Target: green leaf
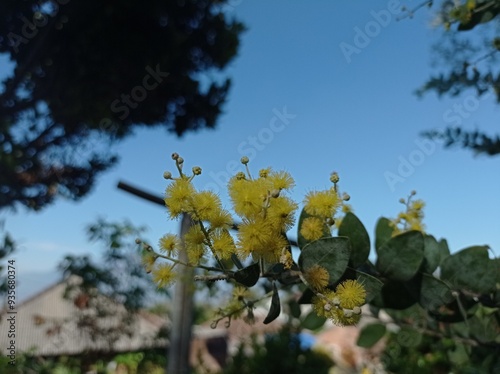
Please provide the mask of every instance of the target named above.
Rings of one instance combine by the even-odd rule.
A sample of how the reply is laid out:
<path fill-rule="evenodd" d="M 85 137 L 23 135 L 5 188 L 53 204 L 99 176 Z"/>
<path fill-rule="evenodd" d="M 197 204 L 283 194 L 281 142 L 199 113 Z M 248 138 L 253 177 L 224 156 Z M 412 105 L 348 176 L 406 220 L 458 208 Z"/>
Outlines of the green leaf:
<path fill-rule="evenodd" d="M 359 282 L 363 285 L 365 289 L 367 294 L 366 299 L 366 303 L 371 302 L 376 296 L 380 295 L 381 290 L 383 286 L 383 282 L 376 278 L 370 275 L 360 271 L 356 271 L 356 277 Z"/>
<path fill-rule="evenodd" d="M 382 216 L 377 222 L 375 230 L 375 247 L 377 250 L 385 243 L 391 239 L 394 229 L 392 224 L 390 220 Z"/>
<path fill-rule="evenodd" d="M 446 240 L 447 239 L 441 239 L 438 244 L 439 244 L 439 248 L 441 256 L 440 255 L 441 259 L 440 263 L 442 263 L 443 260 L 449 256 L 450 256 L 450 252 L 448 244 Z"/>
<path fill-rule="evenodd" d="M 437 310 L 440 306 L 445 305 L 451 303 L 454 299 L 451 292 L 450 288 L 446 284 L 446 283 L 436 278 L 430 274 L 423 274 L 420 294 L 420 298 L 419 302 L 422 307 L 428 310 Z"/>
<path fill-rule="evenodd" d="M 338 233 L 339 236 L 345 236 L 349 238 L 351 242 L 351 257 L 350 262 L 353 267 L 357 267 L 365 263 L 368 258 L 370 250 L 370 239 L 367 231 L 362 223 L 357 216 L 350 212 L 348 212 L 342 220 Z"/>
<path fill-rule="evenodd" d="M 419 299 L 419 280 L 417 277 L 409 282 L 389 281 L 383 285 L 382 289 L 379 295 L 373 299 L 372 303 L 376 306 L 382 308 L 388 308 L 398 310 L 403 310 L 415 304 Z"/>
<path fill-rule="evenodd" d="M 301 250 L 308 244 L 311 242 L 303 237 L 300 232 L 302 225 L 303 221 L 307 218 L 315 216 L 308 214 L 304 208 L 301 212 L 299 219 L 298 226 L 297 241 L 298 245 Z M 325 224 L 324 226 L 323 237 L 332 237 L 331 232 L 328 226 Z"/>
<path fill-rule="evenodd" d="M 406 281 L 410 279 L 417 273 L 424 258 L 424 240 L 421 232 L 417 231 L 408 231 L 392 238 L 378 248 L 377 253 L 378 254 L 377 265 L 378 270 L 385 276 L 393 280 L 400 281 Z"/>
<path fill-rule="evenodd" d="M 488 252 L 489 246 L 476 246 L 466 248 L 446 258 L 441 265 L 441 279 L 450 283 L 453 288 L 458 289 L 464 289 L 478 293 L 487 293 L 496 289 L 497 269 L 493 260 L 489 259 Z"/>
<path fill-rule="evenodd" d="M 238 283 L 242 284 L 247 287 L 251 287 L 255 285 L 259 279 L 260 275 L 260 267 L 258 263 L 255 263 L 235 272 L 234 274 L 234 278 Z"/>
<path fill-rule="evenodd" d="M 424 256 L 425 260 L 424 262 L 423 271 L 428 272 L 426 273 L 432 274 L 437 268 L 443 259 L 440 245 L 434 237 L 430 235 L 424 235 Z"/>
<path fill-rule="evenodd" d="M 322 327 L 326 321 L 326 318 L 319 316 L 313 311 L 311 311 L 304 319 L 301 323 L 301 327 L 307 329 L 314 331 Z"/>
<path fill-rule="evenodd" d="M 299 258 L 299 267 L 302 272 L 304 272 L 315 265 L 319 265 L 326 269 L 329 274 L 329 283 L 331 284 L 336 282 L 341 278 L 347 267 L 350 255 L 350 240 L 346 237 L 331 237 L 329 238 L 323 238 L 310 243 L 305 246 L 302 251 Z"/>
<path fill-rule="evenodd" d="M 364 348 L 369 348 L 373 346 L 384 336 L 386 332 L 386 327 L 382 324 L 377 323 L 371 324 L 366 326 L 361 330 L 357 341 L 357 345 Z"/>
<path fill-rule="evenodd" d="M 266 317 L 263 322 L 264 324 L 268 324 L 276 319 L 280 314 L 281 310 L 281 306 L 280 302 L 279 293 L 275 283 L 273 281 L 273 294 L 272 296 L 270 309 L 267 316 Z"/>
<path fill-rule="evenodd" d="M 494 342 L 497 338 L 499 334 L 500 329 L 500 325 L 495 315 L 496 314 L 484 314 L 481 306 L 476 315 L 468 320 L 469 328 L 470 333 L 478 340 L 483 343 Z"/>
<path fill-rule="evenodd" d="M 467 349 L 465 345 L 457 342 L 455 345 L 455 349 L 453 350 L 449 350 L 447 351 L 448 355 L 450 361 L 458 367 L 464 366 L 468 364 L 469 362 L 469 355 L 467 351 Z"/>
<path fill-rule="evenodd" d="M 419 345 L 422 340 L 422 334 L 413 328 L 408 326 L 403 326 L 399 331 L 397 335 L 397 341 L 401 346 L 406 347 L 415 347 Z"/>
<path fill-rule="evenodd" d="M 312 299 L 315 295 L 314 293 L 310 288 L 306 288 L 305 290 L 300 297 L 298 301 L 299 304 L 311 304 L 312 300 Z"/>
<path fill-rule="evenodd" d="M 290 314 L 295 318 L 299 318 L 301 314 L 301 310 L 300 305 L 296 300 L 290 300 L 288 303 L 289 308 L 290 310 Z"/>

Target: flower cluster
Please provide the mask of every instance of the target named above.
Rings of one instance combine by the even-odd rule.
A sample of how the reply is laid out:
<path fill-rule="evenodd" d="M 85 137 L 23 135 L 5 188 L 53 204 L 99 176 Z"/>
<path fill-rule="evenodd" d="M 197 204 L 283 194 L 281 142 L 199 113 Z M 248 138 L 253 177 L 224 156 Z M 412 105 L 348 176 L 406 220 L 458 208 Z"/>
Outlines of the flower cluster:
<path fill-rule="evenodd" d="M 236 213 L 242 220 L 238 233 L 237 249 L 240 256 L 245 258 L 251 255 L 256 259 L 263 259 L 270 262 L 277 262 L 284 259 L 286 265 L 290 265 L 291 256 L 287 256 L 288 241 L 284 235 L 294 224 L 294 214 L 298 206 L 293 200 L 283 194 L 294 186 L 294 181 L 290 174 L 284 171 L 274 172 L 270 168 L 261 170 L 258 178 L 253 179 L 248 169 L 248 158 L 242 157 L 242 163 L 247 167 L 247 173 L 240 172 L 230 180 L 228 187 L 230 197 Z"/>
<path fill-rule="evenodd" d="M 355 280 L 346 280 L 336 287 L 335 291 L 326 289 L 318 293 L 313 297 L 312 304 L 314 310 L 318 315 L 329 319 L 338 326 L 342 326 L 353 325 L 359 322 L 361 315 L 361 306 L 365 303 L 366 295 L 366 291 L 362 284 Z"/>
<path fill-rule="evenodd" d="M 341 209 L 344 213 L 351 211 L 351 207 L 346 203 L 351 197 L 346 193 L 340 194 L 338 190 L 339 175 L 335 172 L 331 175 L 330 180 L 333 184 L 332 188 L 321 191 L 312 191 L 307 194 L 304 200 L 304 210 L 309 216 L 303 220 L 300 230 L 300 234 L 308 241 L 313 241 L 325 236 L 325 233 L 330 233 L 331 226 L 339 227 L 341 220 L 334 215 Z"/>
<path fill-rule="evenodd" d="M 182 263 L 176 258 L 181 245 L 181 240 L 177 235 L 167 234 L 160 239 L 159 244 L 160 253 L 156 254 L 148 250 L 143 258 L 147 270 L 152 272 L 153 279 L 161 288 L 170 285 L 176 278 L 175 268 L 178 264 L 195 266 L 202 263 L 205 255 L 209 252 L 219 261 L 229 258 L 236 250 L 235 242 L 229 232 L 232 222 L 231 214 L 223 208 L 219 196 L 210 191 L 197 191 L 192 184 L 193 177 L 201 174 L 201 167 L 192 167 L 192 175 L 188 175 L 183 172 L 184 159 L 175 153 L 171 157 L 175 161 L 180 177 L 174 178 L 170 172 L 164 172 L 164 178 L 172 181 L 166 189 L 164 201 L 171 219 L 179 218 L 184 213 L 188 214 L 194 223 L 184 235 L 184 245 L 188 259 L 188 264 Z M 160 257 L 164 258 L 172 262 L 158 264 L 156 260 Z"/>
<path fill-rule="evenodd" d="M 164 172 L 164 178 L 171 181 L 166 189 L 164 200 L 170 219 L 176 219 L 186 214 L 191 218 L 192 224 L 183 235 L 182 239 L 175 234 L 166 234 L 159 241 L 159 251 L 155 252 L 150 246 L 145 246 L 143 261 L 147 271 L 152 273 L 152 278 L 159 287 L 167 287 L 180 276 L 179 266 L 197 267 L 209 271 L 217 271 L 218 275 L 197 275 L 194 279 L 217 280 L 235 280 L 246 286 L 250 285 L 240 278 L 245 272 L 242 262 L 251 257 L 254 266 L 258 264 L 260 277 L 270 277 L 274 283 L 280 274 L 269 270 L 279 263 L 288 277 L 296 277 L 297 281 L 303 280 L 316 295 L 313 300 L 313 307 L 319 315 L 327 317 L 340 325 L 355 324 L 359 319 L 366 292 L 363 286 L 356 281 L 350 280 L 341 283 L 334 292 L 329 287 L 338 280 L 331 279 L 327 269 L 319 264 L 301 270 L 293 261 L 291 249 L 286 233 L 293 227 L 298 204 L 286 195 L 295 184 L 290 174 L 284 171 L 274 171 L 270 168 L 260 170 L 257 177 L 252 177 L 248 165 L 249 161 L 247 157 L 240 159 L 246 172 L 239 172 L 228 182 L 228 190 L 233 209 L 241 221 L 236 234 L 231 235 L 230 230 L 233 225 L 231 213 L 223 207 L 219 196 L 210 191 L 198 191 L 191 181 L 203 171 L 196 165 L 189 175 L 183 171 L 184 160 L 175 152 L 172 156 L 178 171 L 178 178 L 168 172 Z M 309 192 L 304 199 L 304 210 L 307 216 L 301 223 L 300 233 L 307 241 L 312 242 L 330 234 L 331 227 L 338 224 L 337 214 L 339 210 L 346 212 L 351 209 L 345 202 L 349 200 L 349 195 L 338 191 L 339 175 L 333 172 L 330 179 L 334 186 L 326 190 Z M 249 322 L 254 321 L 253 311 L 254 301 L 250 301 L 247 287 L 234 287 L 233 298 L 227 306 L 218 310 L 219 318 L 236 318 L 246 313 L 245 319 Z M 206 264 L 207 258 L 216 259 L 217 267 L 212 267 Z M 186 253 L 187 260 L 181 260 L 180 249 Z M 226 260 L 232 260 L 237 269 L 233 271 L 231 262 Z M 157 261 L 164 258 L 169 261 Z"/>
<path fill-rule="evenodd" d="M 410 195 L 406 200 L 402 198 L 398 201 L 405 206 L 405 211 L 399 213 L 396 219 L 392 220 L 393 228 L 394 226 L 393 236 L 400 234 L 407 231 L 414 230 L 424 232 L 425 228 L 423 221 L 424 214 L 423 209 L 425 205 L 424 201 L 419 199 L 415 200 L 412 200 L 412 197 L 416 195 L 416 191 L 411 191 Z"/>

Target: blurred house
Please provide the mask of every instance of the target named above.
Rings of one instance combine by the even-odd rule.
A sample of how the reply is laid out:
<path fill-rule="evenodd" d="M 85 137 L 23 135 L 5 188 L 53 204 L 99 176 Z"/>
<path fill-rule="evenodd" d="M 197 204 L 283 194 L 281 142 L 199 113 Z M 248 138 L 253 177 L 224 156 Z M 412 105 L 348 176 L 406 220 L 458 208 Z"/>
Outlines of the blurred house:
<path fill-rule="evenodd" d="M 14 315 L 6 310 L 1 311 L 0 330 L 0 349 L 3 354 L 8 351 L 10 340 L 15 341 L 16 356 L 29 351 L 31 355 L 46 357 L 85 355 L 97 354 L 102 355 L 136 351 L 160 347 L 166 347 L 167 341 L 158 337 L 159 332 L 168 325 L 168 321 L 153 314 L 142 311 L 131 313 L 126 310 L 124 306 L 100 294 L 90 295 L 83 293 L 76 294 L 69 298 L 64 297 L 68 284 L 78 284 L 79 280 L 76 276 L 62 281 L 42 291 L 16 306 Z M 11 326 L 7 318 L 14 316 L 15 337 L 7 339 Z"/>

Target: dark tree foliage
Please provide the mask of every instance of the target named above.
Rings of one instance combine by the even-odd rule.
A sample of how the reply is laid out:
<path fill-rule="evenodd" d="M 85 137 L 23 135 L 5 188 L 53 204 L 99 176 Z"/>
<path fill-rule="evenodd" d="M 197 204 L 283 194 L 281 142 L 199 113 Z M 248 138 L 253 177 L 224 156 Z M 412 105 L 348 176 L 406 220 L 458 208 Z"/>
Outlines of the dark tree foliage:
<path fill-rule="evenodd" d="M 97 176 L 115 163 L 118 159 L 109 149 L 110 144 L 131 134 L 136 126 L 161 126 L 179 136 L 191 131 L 214 127 L 227 97 L 230 81 L 220 73 L 237 55 L 240 34 L 245 29 L 240 22 L 228 18 L 224 11 L 225 0 L 153 0 L 144 2 L 136 0 L 84 1 L 54 0 L 8 0 L 0 2 L 0 53 L 7 54 L 15 64 L 14 73 L 3 82 L 0 93 L 0 208 L 15 207 L 18 203 L 33 209 L 39 209 L 50 203 L 60 194 L 76 200 L 89 192 Z"/>
<path fill-rule="evenodd" d="M 437 16 L 446 31 L 435 48 L 436 54 L 446 71 L 433 75 L 416 93 L 420 96 L 429 92 L 434 92 L 439 96 L 448 95 L 454 97 L 471 90 L 476 97 L 481 98 L 492 93 L 500 104 L 500 71 L 497 64 L 497 55 L 500 48 L 500 36 L 498 32 L 498 25 L 500 10 L 500 0 L 466 0 L 458 1 L 444 0 L 437 4 L 438 9 Z M 435 130 L 427 131 L 423 135 L 430 138 L 444 140 L 444 147 L 459 146 L 471 150 L 477 154 L 492 156 L 500 154 L 500 137 L 496 135 L 490 135 L 478 130 L 468 131 L 460 127 L 462 121 L 450 121 L 451 125 L 443 130 Z"/>

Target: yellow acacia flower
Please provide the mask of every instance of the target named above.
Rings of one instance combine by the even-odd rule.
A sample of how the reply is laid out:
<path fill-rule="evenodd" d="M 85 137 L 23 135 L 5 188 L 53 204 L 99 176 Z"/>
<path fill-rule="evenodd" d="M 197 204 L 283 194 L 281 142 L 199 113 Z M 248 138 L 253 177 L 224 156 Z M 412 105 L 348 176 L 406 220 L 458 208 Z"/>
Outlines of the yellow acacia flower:
<path fill-rule="evenodd" d="M 238 285 L 233 288 L 232 295 L 233 299 L 236 300 L 240 301 L 248 298 L 252 295 L 251 294 L 248 288 Z"/>
<path fill-rule="evenodd" d="M 215 253 L 218 257 L 222 259 L 226 259 L 230 258 L 232 254 L 236 252 L 236 249 L 234 241 L 232 237 L 227 230 L 217 230 L 211 233 L 210 238 L 212 241 L 212 247 Z"/>
<path fill-rule="evenodd" d="M 281 171 L 277 172 L 271 172 L 267 178 L 268 180 L 271 184 L 272 185 L 272 189 L 283 190 L 288 190 L 294 187 L 295 183 L 293 178 L 292 177 L 288 172 L 284 171 Z"/>
<path fill-rule="evenodd" d="M 235 177 L 230 180 L 228 187 L 229 194 L 233 204 L 234 210 L 240 217 L 249 219 L 257 217 L 262 212 L 267 195 L 267 189 L 265 188 L 265 184 L 262 179 L 253 180 L 239 179 Z"/>
<path fill-rule="evenodd" d="M 364 304 L 366 297 L 366 291 L 362 284 L 355 280 L 346 280 L 336 287 L 336 295 L 340 301 L 340 306 L 343 308 L 352 309 L 357 306 L 358 308 Z"/>
<path fill-rule="evenodd" d="M 245 253 L 248 248 L 248 254 L 250 254 L 252 250 L 262 247 L 272 236 L 272 228 L 267 225 L 263 218 L 255 221 L 247 221 L 242 223 L 239 227 L 238 233 L 239 245 L 240 247 L 245 248 Z"/>
<path fill-rule="evenodd" d="M 308 193 L 305 198 L 305 210 L 308 214 L 318 216 L 324 218 L 329 218 L 333 216 L 336 212 L 337 208 L 341 205 L 342 200 L 341 200 L 336 192 L 331 190 L 326 190 L 324 191 L 313 191 Z"/>
<path fill-rule="evenodd" d="M 171 218 L 175 218 L 179 217 L 182 213 L 188 211 L 189 207 L 187 204 L 188 199 L 195 194 L 195 190 L 190 181 L 184 178 L 180 178 L 175 180 L 167 187 L 164 200 L 167 208 L 169 212 Z"/>
<path fill-rule="evenodd" d="M 287 269 L 291 269 L 293 265 L 294 264 L 292 255 L 290 251 L 286 249 L 282 251 L 279 262 L 284 265 L 284 268 Z"/>
<path fill-rule="evenodd" d="M 143 254 L 142 258 L 142 262 L 144 266 L 147 273 L 150 273 L 152 270 L 156 260 L 157 260 L 158 257 L 152 253 L 148 251 L 145 251 Z"/>
<path fill-rule="evenodd" d="M 240 227 L 238 233 L 238 252 L 242 257 L 246 257 L 250 255 L 254 255 L 258 257 L 262 257 L 269 261 L 278 261 L 284 248 L 286 248 L 288 244 L 287 240 L 282 236 L 281 232 L 269 225 L 267 221 L 262 218 L 252 221 L 245 221 Z"/>
<path fill-rule="evenodd" d="M 154 267 L 152 271 L 153 280 L 159 288 L 166 287 L 170 285 L 175 281 L 176 277 L 176 273 L 175 273 L 172 265 L 168 264 L 162 264 Z"/>
<path fill-rule="evenodd" d="M 279 231 L 285 232 L 292 228 L 295 222 L 294 214 L 298 207 L 298 206 L 294 201 L 287 197 L 280 196 L 271 200 L 270 205 L 267 211 L 267 217 L 269 224 L 276 228 Z"/>
<path fill-rule="evenodd" d="M 271 168 L 269 167 L 265 169 L 261 169 L 259 172 L 259 177 L 262 178 L 267 178 L 269 175 L 271 171 Z"/>
<path fill-rule="evenodd" d="M 184 240 L 186 246 L 186 250 L 188 258 L 190 264 L 198 264 L 203 256 L 205 252 L 205 242 L 206 238 L 200 227 L 196 225 L 191 227 L 185 235 Z"/>
<path fill-rule="evenodd" d="M 323 267 L 319 265 L 315 265 L 305 270 L 304 276 L 309 285 L 316 290 L 321 290 L 327 287 L 329 282 L 329 274 L 327 270 Z"/>
<path fill-rule="evenodd" d="M 169 256 L 175 253 L 180 247 L 180 241 L 178 237 L 176 235 L 172 234 L 166 234 L 160 239 L 159 244 L 160 250 L 166 252 Z"/>
<path fill-rule="evenodd" d="M 219 210 L 215 212 L 207 218 L 208 223 L 209 222 L 211 229 L 227 228 L 231 226 L 232 226 L 233 222 L 231 215 L 228 211 L 223 209 L 219 209 Z"/>
<path fill-rule="evenodd" d="M 423 223 L 424 214 L 423 209 L 425 206 L 425 202 L 419 199 L 415 200 L 410 200 L 413 195 L 415 195 L 415 192 L 412 193 L 406 202 L 405 199 L 400 199 L 401 203 L 405 204 L 406 210 L 398 214 L 396 218 L 392 220 L 393 231 L 392 236 L 411 230 L 415 230 L 423 232 L 425 231 L 425 226 Z"/>
<path fill-rule="evenodd" d="M 361 319 L 361 306 L 365 303 L 366 295 L 366 291 L 361 283 L 355 280 L 346 280 L 337 287 L 336 291 L 326 290 L 322 291 L 313 297 L 312 302 L 313 308 L 318 315 L 331 319 L 333 323 L 339 326 L 355 325 Z"/>
<path fill-rule="evenodd" d="M 300 229 L 300 233 L 306 240 L 313 241 L 321 238 L 324 234 L 325 223 L 320 219 L 316 217 L 308 217 L 303 220 Z"/>
<path fill-rule="evenodd" d="M 356 314 L 349 310 L 341 309 L 335 309 L 335 318 L 331 320 L 338 326 L 350 326 L 355 325 L 360 321 L 361 315 L 361 311 L 359 308 L 359 314 Z"/>
<path fill-rule="evenodd" d="M 192 207 L 193 211 L 193 218 L 199 220 L 209 220 L 213 216 L 217 215 L 222 208 L 221 202 L 218 196 L 214 193 L 210 191 L 202 191 L 194 194 L 191 198 Z"/>
<path fill-rule="evenodd" d="M 322 293 L 322 297 L 317 295 L 312 298 L 312 307 L 315 312 L 318 316 L 328 318 L 332 320 L 336 318 L 336 310 L 335 312 L 336 307 L 332 304 L 332 300 L 336 297 L 335 292 L 331 290 L 326 290 Z"/>

